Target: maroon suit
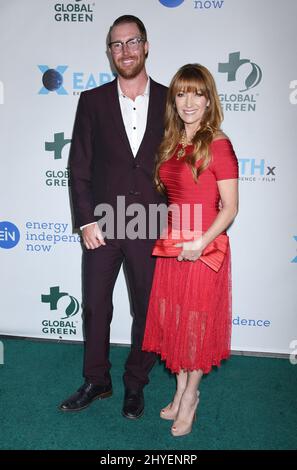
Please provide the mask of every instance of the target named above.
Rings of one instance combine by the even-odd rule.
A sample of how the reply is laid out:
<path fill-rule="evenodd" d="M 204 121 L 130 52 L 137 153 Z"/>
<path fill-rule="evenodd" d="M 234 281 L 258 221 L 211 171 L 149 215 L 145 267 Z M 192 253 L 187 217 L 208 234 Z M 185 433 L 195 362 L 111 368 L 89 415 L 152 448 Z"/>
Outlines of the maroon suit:
<path fill-rule="evenodd" d="M 153 189 L 153 171 L 155 155 L 163 135 L 163 120 L 167 88 L 150 79 L 150 91 L 146 130 L 137 154 L 134 159 L 125 130 L 120 107 L 116 80 L 97 88 L 82 93 L 79 101 L 70 154 L 71 189 L 75 224 L 75 228 L 97 220 L 93 213 L 97 204 L 108 203 L 116 210 L 117 196 L 125 196 L 126 204 L 139 203 L 148 208 L 149 204 L 164 202 L 163 198 Z M 132 346 L 127 360 L 124 381 L 127 388 L 139 391 L 148 381 L 148 373 L 156 359 L 155 354 L 141 351 L 147 309 L 154 267 L 154 259 L 150 256 L 154 240 L 128 239 L 118 239 L 106 239 L 106 245 L 93 250 L 83 249 L 83 290 L 85 342 L 84 376 L 90 383 L 108 385 L 111 381 L 109 370 L 111 366 L 109 359 L 110 325 L 113 311 L 112 300 L 113 289 L 120 268 L 123 263 L 127 275 L 133 310 L 132 337 Z"/>

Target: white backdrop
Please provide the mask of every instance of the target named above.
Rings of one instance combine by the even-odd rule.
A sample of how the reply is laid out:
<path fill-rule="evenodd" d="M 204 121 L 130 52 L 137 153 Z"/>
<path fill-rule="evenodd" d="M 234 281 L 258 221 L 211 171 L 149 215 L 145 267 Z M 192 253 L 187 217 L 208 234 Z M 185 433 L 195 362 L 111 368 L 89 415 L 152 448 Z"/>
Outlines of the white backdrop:
<path fill-rule="evenodd" d="M 233 321 L 232 350 L 291 353 L 290 343 L 297 338 L 296 300 L 297 240 L 296 201 L 296 183 L 297 165 L 295 136 L 297 105 L 296 23 L 297 0 L 183 0 L 72 0 L 59 2 L 52 0 L 0 0 L 0 76 L 1 174 L 0 225 L 1 287 L 0 334 L 46 338 L 82 340 L 81 319 L 81 249 L 78 235 L 72 233 L 71 213 L 69 203 L 67 162 L 72 129 L 79 93 L 112 79 L 105 43 L 108 30 L 114 19 L 123 14 L 133 14 L 140 17 L 147 27 L 150 49 L 147 65 L 148 72 L 156 80 L 167 85 L 178 67 L 189 62 L 199 62 L 208 67 L 215 76 L 225 115 L 223 129 L 231 138 L 240 163 L 240 212 L 230 232 L 233 264 Z M 124 277 L 121 273 L 117 282 L 114 295 L 114 315 L 111 341 L 118 343 L 130 343 L 131 316 Z"/>

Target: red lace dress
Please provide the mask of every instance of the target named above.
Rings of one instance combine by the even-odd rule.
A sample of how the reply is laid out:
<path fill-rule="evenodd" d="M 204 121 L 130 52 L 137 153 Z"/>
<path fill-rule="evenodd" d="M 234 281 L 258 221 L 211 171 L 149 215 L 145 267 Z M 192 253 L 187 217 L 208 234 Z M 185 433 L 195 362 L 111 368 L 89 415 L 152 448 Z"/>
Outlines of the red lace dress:
<path fill-rule="evenodd" d="M 228 358 L 230 353 L 232 312 L 231 311 L 231 282 L 230 249 L 228 249 L 218 273 L 199 260 L 195 262 L 185 261 L 180 262 L 175 258 L 166 258 L 158 257 L 156 265 L 150 298 L 142 350 L 158 353 L 172 372 L 177 373 L 182 369 L 191 371 L 201 369 L 205 373 L 210 372 L 212 366 L 219 366 L 222 359 Z M 238 164 L 231 142 L 226 139 L 213 141 L 210 148 L 212 157 L 210 165 L 200 176 L 197 183 L 194 181 L 191 170 L 183 158 L 177 159 L 177 150 L 171 159 L 165 162 L 160 169 L 160 177 L 167 191 L 169 204 L 202 204 L 202 231 L 205 232 L 213 222 L 219 210 L 218 206 L 220 198 L 217 184 L 218 180 L 238 178 Z M 188 146 L 187 151 L 191 150 Z"/>

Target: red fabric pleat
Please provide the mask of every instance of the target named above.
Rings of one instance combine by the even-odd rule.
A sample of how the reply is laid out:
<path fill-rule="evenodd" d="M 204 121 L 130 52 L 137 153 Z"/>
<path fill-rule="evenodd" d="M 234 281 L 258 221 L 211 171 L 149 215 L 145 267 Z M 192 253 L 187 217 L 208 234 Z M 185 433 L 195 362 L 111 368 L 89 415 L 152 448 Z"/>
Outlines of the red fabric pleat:
<path fill-rule="evenodd" d="M 182 369 L 191 371 L 201 369 L 205 374 L 209 372 L 213 366 L 220 366 L 221 360 L 229 358 L 230 352 L 231 320 L 231 290 L 230 251 L 228 250 L 220 271 L 216 272 L 199 260 L 195 262 L 178 261 L 174 258 L 158 258 L 156 266 L 150 300 L 143 346 L 144 350 L 157 352 L 166 361 L 166 365 L 173 373 L 177 373 Z"/>

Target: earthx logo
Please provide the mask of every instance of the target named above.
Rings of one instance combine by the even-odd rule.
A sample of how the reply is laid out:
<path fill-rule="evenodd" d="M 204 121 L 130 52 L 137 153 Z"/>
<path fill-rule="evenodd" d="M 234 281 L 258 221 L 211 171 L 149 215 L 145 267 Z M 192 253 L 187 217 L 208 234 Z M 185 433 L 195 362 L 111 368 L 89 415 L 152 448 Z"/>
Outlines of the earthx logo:
<path fill-rule="evenodd" d="M 249 158 L 238 158 L 239 172 L 239 180 L 243 182 L 272 183 L 276 183 L 276 167 L 262 158 L 261 159 Z"/>
<path fill-rule="evenodd" d="M 46 95 L 54 91 L 59 95 L 68 95 L 68 93 L 63 86 L 63 75 L 68 67 L 67 65 L 58 65 L 55 69 L 50 67 L 46 65 L 37 65 L 42 74 L 42 79 L 43 87 L 39 90 L 39 94 Z"/>
<path fill-rule="evenodd" d="M 78 71 L 70 73 L 68 65 L 59 65 L 54 68 L 44 64 L 39 64 L 38 67 L 42 75 L 42 87 L 39 89 L 38 94 L 43 95 L 48 95 L 51 93 L 56 93 L 59 95 L 69 95 L 69 88 L 73 88 L 71 92 L 74 96 L 78 96 L 83 91 L 97 87 L 109 82 L 114 79 L 116 75 L 110 72 L 88 73 Z M 67 88 L 65 85 L 65 77 L 67 81 Z M 67 73 L 64 75 L 67 69 Z"/>

